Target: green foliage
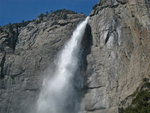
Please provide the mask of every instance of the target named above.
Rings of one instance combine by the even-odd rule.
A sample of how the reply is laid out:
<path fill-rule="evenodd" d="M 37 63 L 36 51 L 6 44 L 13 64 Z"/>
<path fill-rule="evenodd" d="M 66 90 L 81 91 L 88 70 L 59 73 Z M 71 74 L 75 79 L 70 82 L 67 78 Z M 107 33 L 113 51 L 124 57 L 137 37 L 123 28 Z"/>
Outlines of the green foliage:
<path fill-rule="evenodd" d="M 43 18 L 44 16 L 44 14 L 42 12 L 39 17 L 39 18 Z"/>
<path fill-rule="evenodd" d="M 22 23 L 25 23 L 24 19 L 23 21 L 22 19 Z"/>
<path fill-rule="evenodd" d="M 38 17 L 39 20 L 36 21 L 36 24 L 41 23 L 39 22 L 43 21 L 43 17 L 45 16 L 42 12 Z"/>
<path fill-rule="evenodd" d="M 48 15 L 48 13 L 50 12 L 46 11 L 46 15 Z"/>
<path fill-rule="evenodd" d="M 147 78 L 143 78 L 143 82 L 148 82 L 150 80 Z"/>
<path fill-rule="evenodd" d="M 148 83 L 146 83 L 142 86 L 142 90 L 143 88 L 150 89 L 150 83 L 146 82 Z"/>
<path fill-rule="evenodd" d="M 137 95 L 136 96 L 133 100 L 131 105 L 125 109 L 121 108 L 120 110 L 119 108 L 119 113 L 150 113 L 150 83 L 148 81 L 150 80 L 145 79 L 143 80 L 144 82 L 143 86 L 142 86 L 140 91 L 136 91 L 136 94 L 132 95 L 133 96 Z"/>

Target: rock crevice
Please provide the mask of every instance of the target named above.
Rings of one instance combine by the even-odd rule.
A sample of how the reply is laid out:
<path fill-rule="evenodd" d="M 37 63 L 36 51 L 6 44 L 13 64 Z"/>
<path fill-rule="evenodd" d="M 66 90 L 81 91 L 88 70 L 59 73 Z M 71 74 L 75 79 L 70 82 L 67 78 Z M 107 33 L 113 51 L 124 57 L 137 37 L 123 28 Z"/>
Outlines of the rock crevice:
<path fill-rule="evenodd" d="M 143 78 L 149 78 L 150 72 L 150 53 L 149 55 L 150 47 L 150 16 L 149 9 L 150 7 L 149 0 L 143 0 L 139 1 L 135 0 L 100 0 L 97 5 L 94 6 L 90 15 L 89 24 L 88 24 L 82 41 L 82 45 L 80 57 L 80 63 L 79 68 L 74 79 L 75 88 L 80 92 L 80 102 L 79 113 L 118 113 L 119 106 L 127 97 L 135 92 L 136 88 L 140 86 Z M 8 111 L 11 113 L 26 113 L 29 108 L 28 104 L 33 105 L 36 100 L 37 100 L 41 85 L 42 77 L 43 73 L 47 73 L 49 69 L 53 70 L 55 66 L 55 59 L 58 51 L 62 48 L 64 44 L 70 37 L 79 22 L 85 19 L 85 15 L 76 13 L 68 10 L 60 10 L 47 14 L 42 14 L 36 19 L 29 22 L 25 22 L 18 24 L 14 24 L 0 27 L 0 90 L 0 113 L 4 113 Z M 7 107 L 8 101 L 10 101 L 7 97 L 11 97 L 11 106 Z"/>

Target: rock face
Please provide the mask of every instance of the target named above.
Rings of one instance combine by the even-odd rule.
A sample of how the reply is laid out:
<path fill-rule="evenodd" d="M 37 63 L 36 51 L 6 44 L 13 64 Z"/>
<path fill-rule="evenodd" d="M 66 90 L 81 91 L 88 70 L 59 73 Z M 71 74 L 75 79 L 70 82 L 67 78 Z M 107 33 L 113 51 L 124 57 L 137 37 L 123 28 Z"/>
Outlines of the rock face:
<path fill-rule="evenodd" d="M 82 90 L 79 90 L 82 95 L 80 106 L 79 113 L 119 113 L 118 109 L 120 106 L 124 106 L 122 102 L 130 95 L 134 93 L 137 88 L 142 84 L 142 78 L 150 78 L 150 10 L 150 0 L 101 0 L 94 6 L 90 16 L 89 24 L 87 27 L 85 35 L 82 42 L 83 52 L 80 74 L 84 79 L 84 86 Z M 8 25 L 0 28 L 0 113 L 27 113 L 30 111 L 29 106 L 32 108 L 37 99 L 41 87 L 43 74 L 47 67 L 51 67 L 48 64 L 55 65 L 54 60 L 58 52 L 62 47 L 66 41 L 71 35 L 77 24 L 83 20 L 85 16 L 81 14 L 77 14 L 71 11 L 65 10 L 61 10 L 45 15 L 41 14 L 37 19 L 30 22 L 26 22 L 19 24 Z M 78 81 L 77 83 L 74 85 L 78 85 Z"/>
<path fill-rule="evenodd" d="M 142 82 L 142 78 L 150 76 L 150 32 L 150 15 L 149 11 L 150 5 L 150 1 L 148 0 L 100 0 L 97 5 L 94 6 L 92 11 L 90 15 L 90 22 L 89 22 L 91 29 L 92 41 L 91 52 L 87 56 L 87 67 L 86 74 L 87 78 L 86 85 L 87 88 L 81 104 L 81 113 L 118 113 L 118 107 L 122 106 L 122 102 L 125 98 L 134 93 L 138 86 L 139 87 Z"/>
<path fill-rule="evenodd" d="M 58 51 L 62 48 L 67 39 L 69 39 L 73 31 L 76 27 L 78 23 L 82 21 L 86 17 L 82 14 L 76 14 L 75 12 L 66 10 L 59 10 L 47 15 L 40 15 L 35 21 L 19 24 L 8 25 L 0 28 L 0 113 L 29 113 L 30 109 L 28 108 L 33 106 L 36 101 L 42 84 L 42 76 L 44 72 L 49 66 L 49 64 L 53 65 L 54 61 L 53 61 L 56 56 Z"/>

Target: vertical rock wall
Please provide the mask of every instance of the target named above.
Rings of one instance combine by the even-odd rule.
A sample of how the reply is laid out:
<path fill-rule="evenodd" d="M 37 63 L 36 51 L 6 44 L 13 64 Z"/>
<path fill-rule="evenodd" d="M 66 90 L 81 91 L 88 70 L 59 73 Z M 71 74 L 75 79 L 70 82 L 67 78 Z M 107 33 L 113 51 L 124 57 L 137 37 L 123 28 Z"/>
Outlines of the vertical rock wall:
<path fill-rule="evenodd" d="M 80 69 L 75 79 L 75 86 L 81 95 L 81 103 L 79 113 L 118 113 L 118 108 L 127 97 L 135 92 L 136 88 L 140 86 L 144 77 L 150 78 L 150 4 L 150 0 L 101 0 L 94 6 L 90 16 L 89 24 L 87 27 L 82 43 L 82 53 Z M 0 113 L 27 113 L 30 111 L 29 107 L 34 108 L 32 106 L 36 100 L 39 93 L 43 76 L 48 67 L 55 68 L 55 62 L 54 60 L 58 52 L 62 47 L 65 42 L 71 35 L 77 24 L 83 20 L 85 16 L 81 14 L 77 14 L 71 11 L 64 10 L 60 10 L 47 15 L 40 15 L 37 19 L 30 22 L 19 24 L 8 25 L 0 28 Z M 78 76 L 81 75 L 81 78 Z"/>
<path fill-rule="evenodd" d="M 150 77 L 150 11 L 149 13 L 150 7 L 150 0 L 100 0 L 97 5 L 94 6 L 92 11 L 90 15 L 90 21 L 89 23 L 91 28 L 92 40 L 91 52 L 87 56 L 87 66 L 86 73 L 87 79 L 85 95 L 84 95 L 81 106 L 81 113 L 118 113 L 118 106 L 120 106 L 122 101 L 128 96 L 134 93 L 137 87 L 139 87 L 142 82 L 142 79 L 146 77 Z"/>
<path fill-rule="evenodd" d="M 77 25 L 80 22 L 85 18 L 85 15 L 76 13 L 72 11 L 64 10 L 58 10 L 58 11 L 45 15 L 40 15 L 37 19 L 30 22 L 8 25 L 0 28 L 0 113 L 30 113 L 31 109 L 33 109 L 36 101 L 42 84 L 42 80 L 45 74 L 50 68 L 52 71 L 55 66 L 55 59 L 59 50 L 61 49 L 65 42 L 69 39 Z"/>

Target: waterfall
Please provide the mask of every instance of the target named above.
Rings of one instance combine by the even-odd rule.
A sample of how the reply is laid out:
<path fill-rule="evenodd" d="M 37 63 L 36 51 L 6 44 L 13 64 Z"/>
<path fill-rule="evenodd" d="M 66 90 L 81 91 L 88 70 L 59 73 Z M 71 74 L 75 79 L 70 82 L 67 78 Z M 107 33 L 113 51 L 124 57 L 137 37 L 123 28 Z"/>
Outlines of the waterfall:
<path fill-rule="evenodd" d="M 84 34 L 85 30 L 89 17 L 87 17 L 83 22 L 79 24 L 73 33 L 71 37 L 62 50 L 58 56 L 57 61 L 55 73 L 54 72 L 53 78 L 49 79 L 49 78 L 44 79 L 42 88 L 37 103 L 36 109 L 36 113 L 74 113 L 76 108 L 76 104 L 78 103 L 76 97 L 77 96 L 72 82 L 74 76 L 78 66 L 78 59 L 80 48 L 82 38 Z"/>

